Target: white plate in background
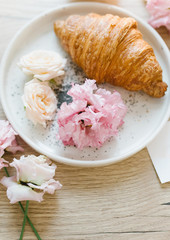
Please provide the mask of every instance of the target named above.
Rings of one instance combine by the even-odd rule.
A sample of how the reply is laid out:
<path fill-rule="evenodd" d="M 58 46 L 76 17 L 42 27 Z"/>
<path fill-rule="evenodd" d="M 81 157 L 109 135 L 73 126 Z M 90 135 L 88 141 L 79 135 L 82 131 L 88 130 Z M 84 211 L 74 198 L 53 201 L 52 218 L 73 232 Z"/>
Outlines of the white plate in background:
<path fill-rule="evenodd" d="M 63 163 L 76 166 L 104 166 L 124 159 L 134 154 L 146 146 L 158 133 L 168 119 L 170 111 L 170 95 L 169 88 L 164 97 L 159 99 L 153 98 L 143 93 L 136 93 L 127 91 L 121 88 L 115 87 L 108 85 L 103 86 L 110 90 L 117 89 L 121 94 L 123 99 L 128 107 L 128 112 L 126 116 L 124 125 L 120 128 L 119 135 L 107 142 L 99 149 L 91 148 L 87 148 L 80 150 L 72 146 L 64 147 L 62 143 L 56 140 L 57 126 L 56 118 L 46 129 L 39 125 L 35 126 L 26 118 L 24 108 L 21 99 L 25 82 L 32 79 L 25 75 L 17 66 L 17 62 L 21 56 L 34 50 L 41 49 L 56 51 L 68 59 L 65 76 L 61 88 L 57 92 L 57 96 L 60 102 L 67 100 L 66 92 L 72 82 L 82 83 L 85 79 L 85 75 L 71 60 L 62 48 L 53 31 L 53 21 L 61 19 L 66 19 L 69 15 L 76 14 L 84 15 L 93 12 L 101 14 L 110 13 L 121 17 L 128 16 L 134 17 L 138 22 L 139 29 L 142 33 L 145 40 L 152 45 L 157 58 L 163 70 L 163 80 L 170 86 L 170 68 L 169 51 L 159 34 L 146 23 L 126 10 L 107 4 L 84 2 L 86 3 L 74 3 L 63 6 L 44 13 L 33 20 L 22 29 L 18 33 L 14 38 L 6 51 L 2 60 L 1 69 L 1 84 L 0 88 L 1 100 L 5 114 L 14 128 L 19 134 L 32 148 L 54 160 Z"/>

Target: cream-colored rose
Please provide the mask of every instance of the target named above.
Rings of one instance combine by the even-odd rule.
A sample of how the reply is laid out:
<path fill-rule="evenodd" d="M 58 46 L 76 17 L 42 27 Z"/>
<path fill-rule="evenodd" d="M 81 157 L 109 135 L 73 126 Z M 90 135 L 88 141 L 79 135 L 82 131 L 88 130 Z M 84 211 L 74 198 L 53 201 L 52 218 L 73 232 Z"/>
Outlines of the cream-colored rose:
<path fill-rule="evenodd" d="M 53 91 L 48 85 L 49 84 L 45 82 L 41 82 L 36 79 L 33 79 L 25 84 L 24 90 L 24 94 L 22 98 L 26 112 L 27 117 L 35 124 L 39 123 L 46 127 L 46 121 L 51 120 L 54 118 L 57 108 L 57 102 L 56 97 Z"/>
<path fill-rule="evenodd" d="M 66 62 L 66 60 L 57 53 L 52 51 L 42 50 L 36 50 L 38 51 L 34 51 L 20 58 L 19 63 L 18 61 L 18 66 L 22 69 L 24 73 L 29 75 L 33 74 L 35 78 L 37 78 L 43 81 L 49 80 L 55 78 L 64 74 L 64 69 Z"/>

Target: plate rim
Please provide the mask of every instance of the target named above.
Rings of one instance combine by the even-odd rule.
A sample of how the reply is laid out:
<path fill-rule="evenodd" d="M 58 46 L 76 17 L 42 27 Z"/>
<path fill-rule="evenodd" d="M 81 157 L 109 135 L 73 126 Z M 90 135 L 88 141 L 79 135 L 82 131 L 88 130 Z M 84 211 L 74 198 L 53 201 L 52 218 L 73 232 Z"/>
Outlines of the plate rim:
<path fill-rule="evenodd" d="M 155 29 L 152 28 L 149 24 L 139 17 L 127 10 L 123 8 L 113 5 L 104 3 L 90 2 L 76 2 L 72 3 L 65 4 L 41 13 L 32 19 L 21 28 L 14 36 L 10 42 L 3 56 L 1 61 L 0 76 L 0 97 L 2 106 L 6 116 L 9 121 L 13 127 L 22 139 L 30 146 L 35 150 L 41 154 L 43 154 L 47 156 L 54 161 L 73 166 L 82 167 L 99 167 L 108 165 L 119 162 L 132 156 L 141 150 L 149 144 L 156 136 L 161 130 L 167 121 L 170 115 L 170 104 L 168 108 L 167 107 L 166 113 L 159 126 L 154 133 L 149 136 L 147 141 L 146 141 L 133 151 L 132 150 L 128 153 L 127 153 L 116 159 L 114 158 L 108 158 L 104 160 L 85 160 L 77 159 L 77 160 L 60 156 L 54 157 L 52 153 L 48 153 L 39 147 L 35 144 L 33 142 L 29 137 L 16 129 L 15 125 L 15 121 L 13 121 L 8 110 L 5 106 L 6 106 L 3 88 L 3 77 L 4 73 L 3 69 L 5 69 L 5 65 L 13 45 L 19 36 L 22 35 L 23 31 L 31 25 L 46 15 L 53 14 L 54 12 L 63 10 L 66 8 L 87 6 L 87 4 L 92 6 L 103 7 L 103 6 L 108 7 L 108 10 L 112 9 L 117 10 L 122 13 L 134 18 L 155 36 L 163 46 L 165 50 L 164 52 L 167 56 L 169 67 L 170 65 L 170 58 L 168 54 L 169 50 L 166 44 L 162 38 Z"/>

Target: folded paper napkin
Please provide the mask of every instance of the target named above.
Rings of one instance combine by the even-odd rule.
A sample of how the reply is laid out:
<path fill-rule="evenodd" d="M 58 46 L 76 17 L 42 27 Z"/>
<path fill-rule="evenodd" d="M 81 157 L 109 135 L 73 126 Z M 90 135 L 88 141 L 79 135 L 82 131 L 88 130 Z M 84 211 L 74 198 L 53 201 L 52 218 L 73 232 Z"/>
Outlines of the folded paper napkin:
<path fill-rule="evenodd" d="M 161 182 L 162 183 L 169 182 L 170 180 L 170 121 L 168 121 L 165 125 L 161 131 L 156 137 L 147 147 L 149 154 L 151 158 L 156 171 Z"/>

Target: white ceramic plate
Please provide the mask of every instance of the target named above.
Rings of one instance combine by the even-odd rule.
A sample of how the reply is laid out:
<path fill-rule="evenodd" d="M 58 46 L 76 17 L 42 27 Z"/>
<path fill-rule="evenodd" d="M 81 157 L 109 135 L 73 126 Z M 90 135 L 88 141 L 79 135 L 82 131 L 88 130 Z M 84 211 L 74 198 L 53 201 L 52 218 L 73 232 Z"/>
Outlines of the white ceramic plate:
<path fill-rule="evenodd" d="M 56 140 L 57 124 L 55 119 L 46 129 L 40 126 L 35 126 L 26 118 L 24 108 L 21 99 L 25 82 L 30 79 L 17 67 L 17 62 L 20 57 L 33 50 L 42 49 L 57 51 L 68 59 L 66 74 L 61 87 L 57 92 L 57 96 L 60 102 L 67 100 L 66 93 L 72 81 L 80 83 L 84 82 L 85 76 L 83 72 L 71 61 L 69 57 L 62 48 L 53 31 L 53 22 L 58 19 L 64 19 L 73 14 L 86 14 L 90 12 L 95 12 L 101 14 L 109 13 L 121 16 L 130 16 L 136 18 L 140 30 L 143 34 L 144 39 L 153 47 L 157 58 L 163 70 L 163 79 L 170 86 L 168 75 L 170 76 L 170 68 L 169 51 L 165 44 L 157 32 L 146 23 L 126 10 L 110 5 L 86 2 L 84 3 L 77 3 L 66 5 L 43 14 L 34 19 L 21 30 L 15 37 L 9 46 L 2 60 L 1 77 L 1 99 L 3 107 L 7 117 L 15 129 L 19 134 L 32 148 L 54 160 L 64 163 L 76 166 L 101 166 L 113 163 L 125 159 L 145 147 L 158 133 L 168 119 L 170 111 L 170 95 L 169 88 L 164 98 L 158 99 L 150 97 L 143 93 L 136 93 L 127 91 L 123 89 L 107 85 L 103 86 L 111 91 L 115 89 L 119 91 L 128 107 L 128 112 L 125 118 L 125 123 L 120 130 L 118 137 L 112 139 L 104 144 L 100 149 L 86 148 L 81 151 L 72 146 L 64 147 L 62 143 Z"/>

